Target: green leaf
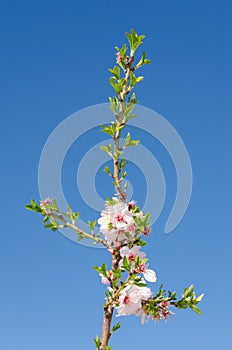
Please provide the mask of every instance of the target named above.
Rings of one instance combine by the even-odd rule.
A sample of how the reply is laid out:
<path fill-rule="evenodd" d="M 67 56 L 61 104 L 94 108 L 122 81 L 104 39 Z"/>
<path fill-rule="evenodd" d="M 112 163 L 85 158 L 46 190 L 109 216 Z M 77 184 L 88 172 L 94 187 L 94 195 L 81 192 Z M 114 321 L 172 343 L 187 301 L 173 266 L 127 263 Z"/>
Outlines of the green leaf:
<path fill-rule="evenodd" d="M 143 287 L 147 286 L 146 283 L 142 282 L 135 282 L 134 284 L 139 287 Z"/>
<path fill-rule="evenodd" d="M 30 204 L 25 205 L 25 208 L 32 211 L 42 213 L 43 211 L 39 205 L 38 205 L 34 199 L 31 199 Z"/>
<path fill-rule="evenodd" d="M 132 51 L 136 51 L 139 46 L 140 45 L 144 42 L 142 41 L 145 37 L 144 35 L 140 35 L 140 36 L 132 29 L 131 28 L 131 33 L 126 33 L 127 38 L 129 42 L 130 47 Z"/>
<path fill-rule="evenodd" d="M 202 313 L 200 309 L 196 306 L 194 305 L 190 305 L 190 308 L 194 311 L 199 315 L 202 315 Z"/>
<path fill-rule="evenodd" d="M 147 242 L 142 240 L 142 239 L 139 238 L 135 240 L 134 243 L 135 245 L 139 246 L 143 246 L 147 244 Z"/>
<path fill-rule="evenodd" d="M 75 224 L 76 219 L 79 218 L 80 214 L 79 212 L 73 212 L 71 206 L 72 205 L 68 205 L 68 211 L 65 213 L 61 213 L 65 216 L 74 224 Z"/>
<path fill-rule="evenodd" d="M 134 73 L 132 71 L 130 74 L 130 87 L 133 88 L 136 84 L 136 77 Z"/>
<path fill-rule="evenodd" d="M 117 324 L 113 326 L 111 332 L 113 333 L 118 330 L 121 326 L 120 322 L 117 322 Z"/>
<path fill-rule="evenodd" d="M 124 158 L 120 161 L 119 166 L 119 171 L 122 171 L 128 163 L 128 160 L 127 162 L 125 158 Z"/>
<path fill-rule="evenodd" d="M 102 275 L 106 277 L 107 275 L 107 267 L 105 263 L 103 263 L 101 267 L 95 266 L 93 266 L 93 270 L 94 269 L 98 272 L 102 274 Z"/>
<path fill-rule="evenodd" d="M 133 92 L 131 97 L 129 99 L 129 103 L 132 104 L 136 104 L 139 102 L 136 100 L 136 96 L 134 92 Z"/>
<path fill-rule="evenodd" d="M 144 51 L 143 54 L 140 60 L 136 65 L 135 67 L 136 69 L 146 64 L 150 64 L 151 62 L 151 60 L 147 59 L 146 58 L 146 54 Z"/>
<path fill-rule="evenodd" d="M 117 114 L 117 111 L 119 107 L 119 102 L 117 98 L 115 97 L 111 98 L 110 96 L 109 98 L 110 104 L 110 108 L 114 114 Z"/>
<path fill-rule="evenodd" d="M 113 229 L 113 225 L 110 221 L 108 224 L 108 229 L 109 231 Z"/>
<path fill-rule="evenodd" d="M 118 128 L 118 124 L 115 122 L 111 122 L 111 124 L 107 125 L 101 125 L 99 126 L 103 129 L 101 130 L 100 131 L 105 133 L 111 136 L 112 137 L 114 137 L 114 135 L 116 131 Z"/>
<path fill-rule="evenodd" d="M 100 349 L 101 343 L 100 339 L 97 334 L 94 340 L 96 347 L 96 349 Z"/>
<path fill-rule="evenodd" d="M 196 298 L 196 303 L 198 303 L 203 299 L 204 295 L 204 293 L 201 294 L 201 295 Z"/>
<path fill-rule="evenodd" d="M 113 273 L 115 278 L 118 279 L 122 278 L 121 277 L 121 271 L 119 267 L 117 270 L 112 270 Z"/>
<path fill-rule="evenodd" d="M 130 74 L 130 88 L 133 89 L 135 85 L 144 79 L 144 77 L 142 76 L 136 77 L 134 73 L 132 71 Z"/>
<path fill-rule="evenodd" d="M 105 166 L 103 170 L 104 172 L 110 176 L 112 176 L 112 175 L 108 166 Z"/>
<path fill-rule="evenodd" d="M 150 223 L 149 224 L 149 219 L 150 215 L 148 212 L 143 218 L 135 216 L 134 217 L 133 216 L 134 220 L 138 226 L 140 231 L 143 232 L 144 232 L 146 227 L 148 227 Z"/>
<path fill-rule="evenodd" d="M 184 292 L 184 297 L 186 298 L 192 295 L 192 293 L 194 289 L 194 285 L 192 285 L 194 284 L 190 285 L 190 287 L 185 289 Z"/>
<path fill-rule="evenodd" d="M 129 184 L 130 183 L 126 182 L 124 184 L 124 189 L 127 190 L 129 185 Z"/>
<path fill-rule="evenodd" d="M 123 263 L 122 268 L 123 268 L 128 271 L 130 270 L 130 264 L 125 255 L 123 258 Z"/>
<path fill-rule="evenodd" d="M 88 223 L 90 230 L 94 230 L 95 227 L 97 222 L 96 220 L 92 221 L 88 220 Z"/>
<path fill-rule="evenodd" d="M 51 203 L 52 205 L 55 209 L 53 210 L 58 211 L 59 211 L 57 202 L 55 198 L 53 198 Z"/>
<path fill-rule="evenodd" d="M 117 80 L 120 80 L 120 68 L 119 67 L 115 65 L 113 69 L 108 69 Z"/>
<path fill-rule="evenodd" d="M 121 93 L 123 84 L 124 84 L 125 80 L 125 78 L 118 80 L 114 77 L 114 76 L 110 78 L 110 83 L 114 89 L 117 94 L 119 95 Z"/>
<path fill-rule="evenodd" d="M 119 202 L 118 198 L 114 197 L 113 196 L 111 200 L 111 198 L 107 196 L 106 199 L 106 203 L 110 205 L 113 205 L 119 203 Z"/>
<path fill-rule="evenodd" d="M 101 150 L 105 152 L 111 157 L 113 157 L 112 150 L 112 145 L 111 144 L 107 144 L 106 146 L 101 145 L 100 148 Z"/>
<path fill-rule="evenodd" d="M 93 266 L 93 269 L 100 273 L 102 273 L 102 268 L 97 266 Z"/>
<path fill-rule="evenodd" d="M 78 212 L 73 212 L 73 220 L 75 223 L 76 219 L 80 217 L 80 213 Z"/>
<path fill-rule="evenodd" d="M 132 103 L 128 103 L 125 108 L 124 113 L 124 117 L 127 122 L 129 120 L 133 110 L 134 110 L 134 105 Z"/>
<path fill-rule="evenodd" d="M 51 204 L 47 205 L 46 204 L 46 208 L 51 209 L 49 210 L 54 211 L 58 213 L 59 211 L 59 209 L 55 198 L 53 198 L 51 202 Z"/>
<path fill-rule="evenodd" d="M 128 132 L 124 146 L 125 147 L 135 146 L 139 144 L 138 143 L 141 141 L 137 140 L 131 140 L 130 132 L 129 134 Z"/>
<path fill-rule="evenodd" d="M 83 238 L 84 240 L 84 236 L 79 232 L 77 232 L 78 237 L 77 240 L 78 242 L 82 240 Z"/>
<path fill-rule="evenodd" d="M 122 156 L 123 152 L 117 149 L 115 149 L 115 158 L 118 159 Z"/>
<path fill-rule="evenodd" d="M 43 220 L 44 225 L 49 219 L 48 215 L 47 217 L 46 215 Z"/>
<path fill-rule="evenodd" d="M 115 47 L 115 48 L 124 58 L 125 60 L 126 57 L 127 47 L 125 43 L 122 47 L 123 48 Z"/>
<path fill-rule="evenodd" d="M 51 218 L 50 217 L 50 222 L 48 224 L 44 225 L 45 228 L 49 228 L 53 231 L 55 231 L 53 232 L 57 231 L 60 226 L 60 225 L 55 219 Z"/>
<path fill-rule="evenodd" d="M 103 263 L 101 268 L 102 270 L 102 274 L 105 276 L 107 276 L 107 267 L 105 263 Z"/>
<path fill-rule="evenodd" d="M 142 76 L 140 76 L 136 78 L 136 83 L 140 83 L 139 82 L 144 80 L 144 77 Z"/>
<path fill-rule="evenodd" d="M 170 297 L 171 300 L 176 300 L 176 291 L 172 293 Z"/>

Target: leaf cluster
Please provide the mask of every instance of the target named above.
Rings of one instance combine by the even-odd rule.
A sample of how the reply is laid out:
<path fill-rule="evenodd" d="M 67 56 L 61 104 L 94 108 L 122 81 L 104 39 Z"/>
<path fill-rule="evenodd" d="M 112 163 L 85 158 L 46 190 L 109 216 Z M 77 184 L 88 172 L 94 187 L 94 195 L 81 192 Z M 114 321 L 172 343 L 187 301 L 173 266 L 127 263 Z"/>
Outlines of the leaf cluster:
<path fill-rule="evenodd" d="M 202 299 L 204 296 L 204 294 L 201 294 L 201 295 L 197 297 L 195 292 L 194 291 L 194 286 L 193 284 L 189 287 L 184 289 L 184 293 L 182 297 L 179 301 L 175 303 L 175 306 L 180 309 L 186 309 L 189 307 L 198 314 L 201 315 L 202 315 L 202 313 L 200 309 L 196 306 Z"/>

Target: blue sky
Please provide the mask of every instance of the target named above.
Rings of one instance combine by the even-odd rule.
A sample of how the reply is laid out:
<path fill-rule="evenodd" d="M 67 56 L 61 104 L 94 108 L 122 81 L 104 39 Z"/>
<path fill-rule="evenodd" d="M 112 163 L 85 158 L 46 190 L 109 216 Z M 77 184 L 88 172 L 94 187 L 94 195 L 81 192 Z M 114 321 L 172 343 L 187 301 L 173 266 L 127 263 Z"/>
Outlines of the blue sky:
<path fill-rule="evenodd" d="M 205 292 L 205 298 L 201 306 L 204 316 L 200 317 L 190 311 L 178 311 L 168 323 L 150 324 L 142 327 L 137 317 L 122 318 L 122 330 L 112 338 L 113 349 L 126 348 L 137 350 L 142 347 L 168 349 L 231 349 L 229 333 L 231 319 L 230 291 L 232 286 L 231 275 L 231 174 L 231 79 L 231 3 L 227 1 L 152 1 L 127 3 L 120 0 L 116 2 L 39 1 L 0 1 L 0 37 L 1 59 L 0 109 L 2 129 L 1 142 L 1 193 L 0 298 L 0 348 L 6 350 L 94 349 L 92 339 L 101 332 L 102 310 L 104 290 L 92 266 L 109 260 L 105 251 L 83 247 L 67 239 L 62 235 L 44 230 L 39 217 L 25 210 L 24 205 L 32 198 L 39 199 L 38 184 L 38 166 L 41 152 L 49 135 L 59 123 L 71 114 L 83 108 L 107 101 L 113 90 L 108 83 L 109 74 L 107 69 L 114 64 L 114 46 L 124 44 L 124 33 L 132 28 L 146 36 L 144 47 L 153 64 L 143 70 L 145 80 L 138 89 L 138 98 L 143 105 L 160 113 L 176 128 L 187 148 L 192 162 L 194 181 L 192 197 L 188 210 L 182 221 L 170 235 L 164 235 L 163 230 L 174 199 L 176 187 L 175 170 L 164 150 L 156 141 L 151 141 L 148 135 L 142 135 L 144 144 L 151 147 L 162 166 L 167 184 L 167 196 L 164 208 L 153 230 L 146 251 L 161 283 L 180 294 L 184 287 L 193 282 L 198 293 Z M 62 176 L 66 197 L 73 204 L 78 198 L 76 183 L 76 171 L 80 157 L 80 146 L 75 144 L 65 160 Z M 131 168 L 131 180 L 137 191 L 137 199 L 143 201 L 144 184 L 142 170 Z M 78 209 L 84 217 L 98 217 L 80 200 Z M 102 185 L 99 173 L 96 182 Z M 99 192 L 105 194 L 100 185 Z"/>

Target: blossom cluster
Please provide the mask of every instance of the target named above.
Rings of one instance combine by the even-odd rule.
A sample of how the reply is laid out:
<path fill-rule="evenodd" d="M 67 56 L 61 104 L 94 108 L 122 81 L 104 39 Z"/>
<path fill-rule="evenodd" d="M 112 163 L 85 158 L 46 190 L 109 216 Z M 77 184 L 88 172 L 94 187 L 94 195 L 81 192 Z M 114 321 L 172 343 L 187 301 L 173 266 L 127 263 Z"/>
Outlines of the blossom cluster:
<path fill-rule="evenodd" d="M 151 282 L 156 282 L 157 278 L 154 270 L 148 268 L 147 259 L 145 252 L 141 251 L 140 240 L 140 234 L 148 235 L 149 229 L 147 218 L 135 205 L 135 202 L 124 203 L 113 198 L 113 202 L 107 203 L 105 210 L 101 211 L 101 217 L 97 220 L 100 226 L 100 230 L 110 247 L 109 251 L 112 253 L 116 250 L 118 254 L 118 266 L 121 272 L 127 270 L 129 277 L 128 282 L 123 285 L 123 288 L 118 289 L 119 291 L 117 299 L 115 301 L 117 312 L 117 316 L 124 316 L 134 314 L 138 316 L 142 316 L 143 321 L 146 314 L 144 313 L 143 306 L 144 302 L 152 298 L 152 290 L 146 286 L 146 281 Z M 104 274 L 100 273 L 102 283 L 110 285 L 109 290 L 113 292 L 112 285 L 114 278 L 114 274 L 111 269 Z"/>
<path fill-rule="evenodd" d="M 148 299 L 152 297 L 152 292 L 150 288 L 146 287 L 139 287 L 133 284 L 130 284 L 121 291 L 119 298 L 119 306 L 117 306 L 117 316 L 124 316 L 133 314 L 140 315 L 141 315 L 142 311 L 142 301 L 148 300 Z"/>
<path fill-rule="evenodd" d="M 136 207 L 133 201 L 128 203 L 126 202 L 118 201 L 115 199 L 113 199 L 115 203 L 111 204 L 110 203 L 106 204 L 106 208 L 101 212 L 101 216 L 98 220 L 98 224 L 100 225 L 100 231 L 104 236 L 109 245 L 113 244 L 119 247 L 124 243 L 133 241 L 141 232 L 138 222 L 143 220 L 145 217 L 142 212 Z M 146 235 L 149 231 L 149 229 L 146 225 L 142 233 Z"/>

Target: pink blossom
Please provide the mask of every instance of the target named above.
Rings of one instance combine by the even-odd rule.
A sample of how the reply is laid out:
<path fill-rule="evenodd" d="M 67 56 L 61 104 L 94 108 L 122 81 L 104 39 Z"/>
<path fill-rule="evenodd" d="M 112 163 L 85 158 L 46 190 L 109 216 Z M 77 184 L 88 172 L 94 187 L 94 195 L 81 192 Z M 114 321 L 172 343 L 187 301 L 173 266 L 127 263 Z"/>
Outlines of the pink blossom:
<path fill-rule="evenodd" d="M 124 218 L 121 214 L 117 214 L 115 217 L 117 222 L 121 223 L 119 222 L 125 222 Z"/>
<path fill-rule="evenodd" d="M 142 273 L 145 279 L 150 282 L 156 282 L 157 278 L 155 271 L 152 270 L 147 268 L 147 267 L 144 263 L 140 262 L 137 267 L 136 272 L 138 273 Z"/>
<path fill-rule="evenodd" d="M 135 261 L 138 256 L 141 260 L 142 260 L 146 258 L 146 254 L 144 252 L 140 252 L 140 246 L 134 246 L 130 249 L 129 247 L 125 246 L 120 249 L 120 254 L 122 258 L 122 260 L 125 255 L 130 262 Z"/>
<path fill-rule="evenodd" d="M 160 303 L 160 307 L 164 308 L 168 308 L 170 304 L 170 302 L 166 300 L 165 300 Z"/>
<path fill-rule="evenodd" d="M 142 307 L 142 300 L 147 300 L 151 298 L 152 294 L 151 290 L 147 287 L 139 287 L 135 285 L 129 285 L 122 290 L 119 297 L 119 306 L 117 306 L 117 316 L 122 316 L 134 314 L 137 314 L 138 310 Z"/>
<path fill-rule="evenodd" d="M 162 313 L 162 315 L 166 321 L 173 313 L 171 311 L 167 310 L 163 310 Z"/>
<path fill-rule="evenodd" d="M 101 278 L 101 282 L 106 285 L 109 285 L 110 283 L 107 277 L 103 276 L 100 272 L 99 274 Z"/>
<path fill-rule="evenodd" d="M 124 60 L 124 57 L 119 53 L 121 52 L 117 52 L 116 55 L 116 62 L 119 63 Z"/>
<path fill-rule="evenodd" d="M 149 282 L 155 282 L 157 281 L 157 277 L 155 271 L 151 269 L 146 268 L 144 272 L 143 273 L 144 278 Z"/>
<path fill-rule="evenodd" d="M 110 284 L 110 280 L 113 276 L 113 274 L 111 270 L 108 270 L 107 272 L 107 276 L 105 276 L 101 273 L 99 273 L 99 275 L 101 278 L 101 282 L 106 285 L 109 285 Z"/>
<path fill-rule="evenodd" d="M 50 205 L 51 201 L 50 198 L 47 198 L 41 201 L 40 202 L 40 206 L 42 207 L 48 205 Z"/>
<path fill-rule="evenodd" d="M 141 307 L 138 311 L 137 309 L 136 315 L 141 317 L 141 323 L 143 326 L 146 321 L 147 323 L 150 317 L 148 314 L 147 315 Z"/>
<path fill-rule="evenodd" d="M 98 224 L 100 225 L 100 230 L 103 234 L 109 244 L 110 244 L 117 240 L 121 242 L 129 239 L 125 234 L 127 232 L 131 232 L 131 238 L 133 238 L 135 233 L 134 232 L 135 230 L 131 228 L 134 226 L 134 221 L 132 213 L 128 209 L 128 204 L 123 202 L 119 202 L 112 205 L 107 205 L 105 209 L 101 212 L 101 216 L 98 220 Z"/>

